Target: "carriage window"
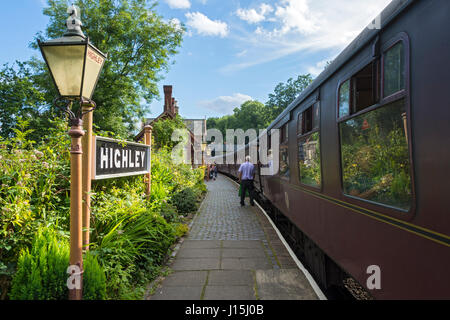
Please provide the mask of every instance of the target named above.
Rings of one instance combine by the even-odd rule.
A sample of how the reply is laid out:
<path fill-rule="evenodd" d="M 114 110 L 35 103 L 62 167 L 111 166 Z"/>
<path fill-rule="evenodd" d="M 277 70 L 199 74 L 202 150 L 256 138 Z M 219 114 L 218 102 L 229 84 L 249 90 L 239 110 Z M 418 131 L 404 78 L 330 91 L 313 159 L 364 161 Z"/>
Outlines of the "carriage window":
<path fill-rule="evenodd" d="M 319 105 L 317 102 L 313 107 L 312 112 L 312 129 L 318 129 L 319 127 L 320 116 Z"/>
<path fill-rule="evenodd" d="M 302 135 L 298 140 L 298 156 L 299 166 L 300 182 L 303 184 L 315 187 L 321 187 L 321 166 L 319 138 L 320 138 L 319 127 L 319 105 L 317 102 L 315 105 L 309 108 L 302 113 L 303 125 Z"/>
<path fill-rule="evenodd" d="M 284 127 L 285 135 L 285 139 L 283 140 L 287 141 L 289 137 L 289 130 L 288 125 L 287 123 Z"/>
<path fill-rule="evenodd" d="M 289 178 L 290 174 L 289 166 L 289 162 L 288 145 L 286 144 L 282 145 L 280 145 L 280 155 L 279 172 L 280 176 L 285 178 Z"/>
<path fill-rule="evenodd" d="M 348 120 L 339 123 L 341 146 L 341 157 L 343 188 L 345 193 L 352 196 L 407 210 L 411 208 L 412 196 L 412 191 L 410 173 L 410 162 L 408 144 L 405 100 L 404 98 Z"/>
<path fill-rule="evenodd" d="M 355 74 L 348 80 L 341 84 L 339 91 L 339 118 L 351 115 L 359 112 L 375 104 L 378 99 L 378 85 L 379 81 L 378 72 L 378 61 L 374 61 Z"/>
<path fill-rule="evenodd" d="M 319 136 L 319 132 L 315 132 L 305 137 L 303 137 L 298 140 L 299 164 L 300 178 L 301 183 L 312 186 L 316 187 L 320 187 L 321 183 L 321 172 L 320 155 Z"/>
<path fill-rule="evenodd" d="M 280 138 L 280 142 L 285 142 L 288 138 L 288 129 L 287 124 L 281 127 Z"/>
<path fill-rule="evenodd" d="M 351 112 L 353 114 L 358 112 L 362 110 L 375 104 L 374 93 L 374 69 L 375 63 L 371 63 L 354 75 L 351 80 L 352 93 L 352 97 Z"/>
<path fill-rule="evenodd" d="M 350 80 L 348 80 L 341 84 L 339 91 L 339 117 L 343 117 L 349 115 L 350 113 Z"/>
<path fill-rule="evenodd" d="M 405 71 L 404 54 L 404 50 L 403 43 L 399 42 L 385 53 L 384 58 L 384 98 L 404 89 L 405 87 Z"/>
<path fill-rule="evenodd" d="M 303 130 L 303 113 L 299 113 L 298 117 L 297 128 L 297 134 L 302 134 Z"/>

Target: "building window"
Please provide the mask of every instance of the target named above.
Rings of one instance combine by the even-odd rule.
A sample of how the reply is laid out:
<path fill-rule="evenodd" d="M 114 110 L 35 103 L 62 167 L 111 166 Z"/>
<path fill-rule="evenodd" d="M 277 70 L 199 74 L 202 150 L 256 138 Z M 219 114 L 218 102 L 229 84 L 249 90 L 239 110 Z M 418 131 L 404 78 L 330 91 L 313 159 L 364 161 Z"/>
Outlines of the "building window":
<path fill-rule="evenodd" d="M 384 55 L 383 63 L 384 85 L 383 93 L 384 97 L 389 96 L 404 89 L 405 89 L 405 70 L 404 53 L 404 49 L 403 42 L 399 42 L 387 51 Z"/>
<path fill-rule="evenodd" d="M 320 117 L 319 108 L 319 103 L 316 104 L 302 112 L 300 117 L 298 118 L 303 120 L 303 124 L 301 133 L 298 138 L 298 150 L 299 174 L 300 182 L 306 185 L 320 188 L 321 184 L 321 173 L 320 142 L 319 121 Z"/>
<path fill-rule="evenodd" d="M 343 188 L 345 194 L 367 200 L 407 210 L 411 208 L 412 196 L 412 191 L 410 173 L 411 168 L 408 145 L 406 113 L 405 99 L 403 98 L 394 102 L 363 114 L 344 121 L 339 124 L 341 145 L 341 157 Z"/>

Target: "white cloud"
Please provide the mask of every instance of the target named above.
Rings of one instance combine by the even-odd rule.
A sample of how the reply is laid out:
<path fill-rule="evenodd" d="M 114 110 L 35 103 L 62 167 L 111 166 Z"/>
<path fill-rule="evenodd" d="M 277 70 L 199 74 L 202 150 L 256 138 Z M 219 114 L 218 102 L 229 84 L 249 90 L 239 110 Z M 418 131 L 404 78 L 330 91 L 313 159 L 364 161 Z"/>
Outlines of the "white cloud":
<path fill-rule="evenodd" d="M 220 96 L 212 100 L 206 100 L 199 102 L 200 106 L 214 111 L 222 114 L 222 115 L 226 114 L 230 114 L 233 112 L 234 108 L 239 107 L 245 102 L 252 99 L 252 97 L 244 94 L 236 93 L 230 96 Z"/>
<path fill-rule="evenodd" d="M 169 23 L 173 25 L 177 31 L 180 30 L 182 30 L 182 26 L 180 20 L 176 18 L 171 18 L 173 19 L 169 20 Z"/>
<path fill-rule="evenodd" d="M 266 19 L 266 15 L 274 10 L 270 5 L 264 3 L 260 5 L 259 10 L 255 9 L 243 9 L 239 8 L 236 12 L 240 19 L 244 20 L 251 24 L 258 23 L 265 20 Z"/>
<path fill-rule="evenodd" d="M 322 50 L 341 51 L 388 5 L 391 0 L 361 0 L 357 1 L 347 0 L 280 0 L 271 5 L 272 11 L 264 11 L 264 25 L 259 25 L 252 31 L 244 30 L 236 38 L 242 43 L 242 47 L 248 50 L 247 54 L 238 61 L 223 67 L 221 71 L 230 72 L 269 62 L 294 53 L 299 54 L 307 52 L 316 52 Z M 247 20 L 255 23 L 259 18 L 249 11 L 245 11 L 248 15 Z M 310 70 L 317 73 L 321 66 L 317 65 Z M 258 15 L 263 11 L 254 10 Z"/>
<path fill-rule="evenodd" d="M 185 15 L 187 19 L 186 24 L 190 27 L 196 30 L 198 34 L 202 35 L 217 36 L 223 37 L 227 36 L 229 31 L 226 23 L 219 20 L 212 20 L 203 14 L 199 12 L 190 13 L 190 12 Z"/>
<path fill-rule="evenodd" d="M 245 49 L 235 54 L 236 57 L 241 57 L 245 55 L 246 55 L 247 51 L 247 49 Z"/>
<path fill-rule="evenodd" d="M 318 62 L 314 65 L 307 68 L 307 72 L 311 74 L 314 77 L 316 77 L 325 70 L 325 66 L 326 67 L 328 62 L 333 60 L 331 57 L 330 59 L 326 59 Z"/>
<path fill-rule="evenodd" d="M 316 21 L 317 17 L 313 14 L 310 11 L 308 3 L 308 0 L 285 0 L 281 1 L 281 5 L 276 7 L 275 16 L 278 18 L 282 25 L 281 30 L 278 31 L 282 34 L 286 34 L 290 31 L 297 31 L 301 33 L 307 34 L 315 31 L 318 27 L 317 28 L 318 21 Z"/>
<path fill-rule="evenodd" d="M 175 9 L 189 9 L 191 6 L 191 4 L 189 0 L 165 0 L 165 1 L 169 6 L 170 8 Z"/>

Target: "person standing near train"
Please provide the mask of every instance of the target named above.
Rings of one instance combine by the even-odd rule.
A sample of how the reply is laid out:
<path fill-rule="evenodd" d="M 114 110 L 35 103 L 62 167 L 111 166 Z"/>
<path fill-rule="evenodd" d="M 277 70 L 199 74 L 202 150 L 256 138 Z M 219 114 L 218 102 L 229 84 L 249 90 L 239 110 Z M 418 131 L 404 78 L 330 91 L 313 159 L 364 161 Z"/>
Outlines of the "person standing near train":
<path fill-rule="evenodd" d="M 254 207 L 253 191 L 254 187 L 253 183 L 255 174 L 255 170 L 254 165 L 250 162 L 251 160 L 250 155 L 245 157 L 246 162 L 241 165 L 238 171 L 239 173 L 239 180 L 241 184 L 241 200 L 240 202 L 241 206 L 245 206 L 245 196 L 248 189 L 250 200 L 250 205 Z"/>
<path fill-rule="evenodd" d="M 214 162 L 213 172 L 214 174 L 214 180 L 216 180 L 218 173 L 218 168 L 216 162 Z"/>

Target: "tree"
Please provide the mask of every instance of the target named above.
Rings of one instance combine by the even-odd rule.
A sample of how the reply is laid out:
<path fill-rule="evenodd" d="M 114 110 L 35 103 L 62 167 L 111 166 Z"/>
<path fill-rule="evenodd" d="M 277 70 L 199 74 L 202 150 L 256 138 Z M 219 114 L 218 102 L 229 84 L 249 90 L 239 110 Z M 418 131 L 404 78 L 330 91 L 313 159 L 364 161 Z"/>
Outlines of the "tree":
<path fill-rule="evenodd" d="M 30 119 L 36 119 L 41 111 L 42 106 L 45 102 L 43 94 L 37 89 L 30 66 L 25 63 L 16 62 L 16 68 L 4 64 L 2 71 L 0 69 L 0 136 L 7 138 L 11 137 L 13 133 L 13 128 L 17 127 L 17 119 L 21 118 Z"/>
<path fill-rule="evenodd" d="M 160 72 L 168 69 L 171 56 L 175 55 L 182 41 L 183 29 L 171 22 L 166 21 L 156 13 L 155 7 L 157 2 L 152 0 L 77 0 L 74 4 L 80 7 L 83 31 L 94 45 L 108 55 L 93 98 L 97 105 L 97 109 L 94 114 L 94 123 L 102 130 L 114 132 L 123 137 L 132 136 L 136 124 L 149 109 L 149 105 L 153 98 L 158 96 L 157 83 L 161 78 Z M 55 111 L 51 101 L 56 95 L 53 83 L 50 79 L 49 73 L 43 61 L 34 58 L 25 64 L 31 68 L 26 75 L 20 69 L 14 82 L 4 79 L 11 70 L 3 72 L 0 81 L 4 86 L 6 82 L 5 94 L 0 90 L 1 109 L 15 101 L 14 110 L 19 114 L 23 113 L 22 109 L 31 107 L 25 96 L 13 97 L 7 92 L 14 92 L 23 85 L 40 92 L 43 96 L 36 100 L 48 107 L 35 110 L 37 116 L 45 111 L 47 116 L 54 115 Z M 38 33 L 35 40 L 54 39 L 62 36 L 66 29 L 65 23 L 67 16 L 67 0 L 48 0 L 48 6 L 42 12 L 51 19 L 44 33 Z M 7 130 L 12 123 L 2 121 L 2 131 Z M 34 76 L 33 82 L 28 80 L 23 83 L 22 78 L 28 79 L 28 76 Z M 34 40 L 29 46 L 37 49 L 37 44 Z"/>
<path fill-rule="evenodd" d="M 313 79 L 309 73 L 305 75 L 299 75 L 296 80 L 289 78 L 286 83 L 279 83 L 275 88 L 273 93 L 269 94 L 269 99 L 266 103 L 266 106 L 270 109 L 271 117 L 271 121 L 272 121 L 299 96 L 302 91 L 304 90 L 312 83 Z"/>
<path fill-rule="evenodd" d="M 172 141 L 172 135 L 175 129 L 185 129 L 186 127 L 180 115 L 176 115 L 175 119 L 161 119 L 153 123 L 152 124 L 153 128 L 152 132 L 154 137 L 153 140 L 157 149 L 160 149 L 166 147 L 171 151 L 177 142 Z"/>
<path fill-rule="evenodd" d="M 264 104 L 258 101 L 249 100 L 241 105 L 240 107 L 235 108 L 232 115 L 228 115 L 218 118 L 208 118 L 207 125 L 208 129 L 213 128 L 220 130 L 225 138 L 227 129 L 242 129 L 245 131 L 251 128 L 254 129 L 262 129 L 266 127 L 270 124 L 270 112 Z"/>
<path fill-rule="evenodd" d="M 256 101 L 247 101 L 238 108 L 234 109 L 235 127 L 235 128 L 239 128 L 245 131 L 251 128 L 254 129 L 262 129 L 267 127 L 270 123 L 270 115 L 266 107 L 263 103 Z"/>

